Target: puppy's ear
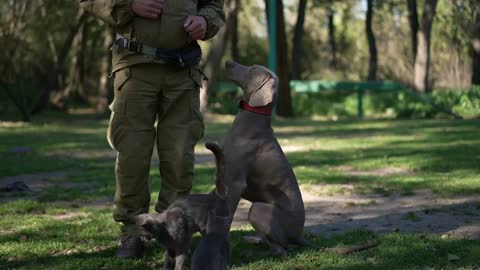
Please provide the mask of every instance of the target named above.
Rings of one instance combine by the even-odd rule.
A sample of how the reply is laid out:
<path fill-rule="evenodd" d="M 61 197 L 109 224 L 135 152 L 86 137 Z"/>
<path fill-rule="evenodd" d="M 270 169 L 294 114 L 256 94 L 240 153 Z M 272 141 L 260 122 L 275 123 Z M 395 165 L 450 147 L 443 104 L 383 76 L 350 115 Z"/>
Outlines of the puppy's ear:
<path fill-rule="evenodd" d="M 273 102 L 276 89 L 274 89 L 275 87 L 275 82 L 274 78 L 269 75 L 267 77 L 261 84 L 257 85 L 257 88 L 255 89 L 248 102 L 249 105 L 253 107 L 258 107 L 265 106 L 272 102 Z"/>
<path fill-rule="evenodd" d="M 135 217 L 134 220 L 137 226 L 141 227 L 142 228 L 148 232 L 153 232 L 155 229 L 155 222 L 152 217 L 148 214 L 142 214 Z"/>
<path fill-rule="evenodd" d="M 187 229 L 187 223 L 184 211 L 180 208 L 177 207 L 170 209 L 166 212 L 165 221 L 165 226 L 166 228 L 169 232 L 177 234 L 178 232 L 182 230 Z"/>
<path fill-rule="evenodd" d="M 182 209 L 177 207 L 175 208 L 170 209 L 166 212 L 166 216 L 165 218 L 167 223 L 173 222 L 183 217 L 184 215 L 184 213 Z"/>

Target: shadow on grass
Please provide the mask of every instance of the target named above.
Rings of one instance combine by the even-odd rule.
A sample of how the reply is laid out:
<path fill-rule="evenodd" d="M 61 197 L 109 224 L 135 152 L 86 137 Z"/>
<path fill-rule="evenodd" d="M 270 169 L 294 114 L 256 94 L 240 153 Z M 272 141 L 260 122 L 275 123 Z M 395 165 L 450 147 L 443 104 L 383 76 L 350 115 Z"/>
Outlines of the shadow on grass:
<path fill-rule="evenodd" d="M 437 268 L 453 268 L 476 269 L 479 265 L 476 259 L 480 252 L 480 245 L 478 241 L 454 239 L 444 239 L 418 234 L 406 234 L 392 233 L 375 235 L 367 231 L 358 231 L 331 238 L 309 237 L 309 241 L 319 246 L 326 247 L 337 247 L 348 246 L 371 241 L 377 241 L 380 245 L 372 249 L 352 255 L 344 255 L 297 247 L 291 247 L 287 256 L 263 256 L 257 255 L 246 257 L 241 255 L 242 251 L 253 250 L 253 255 L 257 251 L 262 251 L 266 249 L 265 245 L 253 246 L 242 242 L 241 237 L 251 233 L 251 231 L 234 231 L 231 238 L 232 258 L 232 266 L 236 269 L 409 269 L 426 267 Z M 17 268 L 30 269 L 149 269 L 153 266 L 158 270 L 163 262 L 163 248 L 157 243 L 149 243 L 146 256 L 141 260 L 122 260 L 114 258 L 115 246 L 99 251 L 50 256 L 34 256 L 11 260 L 4 258 L 0 258 L 1 265 L 7 269 Z M 194 242 L 198 242 L 197 236 Z"/>

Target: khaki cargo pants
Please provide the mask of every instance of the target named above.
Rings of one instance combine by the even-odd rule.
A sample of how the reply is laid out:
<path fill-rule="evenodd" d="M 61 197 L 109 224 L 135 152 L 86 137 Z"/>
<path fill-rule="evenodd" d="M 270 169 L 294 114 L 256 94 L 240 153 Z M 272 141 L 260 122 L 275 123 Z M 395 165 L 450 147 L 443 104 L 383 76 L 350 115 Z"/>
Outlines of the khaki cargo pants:
<path fill-rule="evenodd" d="M 156 139 L 161 179 L 161 188 L 155 210 L 161 211 L 167 208 L 179 195 L 187 194 L 191 191 L 194 168 L 194 146 L 203 135 L 204 129 L 203 121 L 199 108 L 199 90 L 202 74 L 194 68 L 187 68 L 183 69 L 161 64 L 139 64 L 122 69 L 116 72 L 114 82 L 115 98 L 110 107 L 112 111 L 108 131 L 108 141 L 111 147 L 118 152 L 115 166 L 116 182 L 114 220 L 125 223 L 124 232 L 128 234 L 135 234 L 132 217 L 136 215 L 148 212 L 150 201 L 150 192 L 148 183 L 151 158 Z M 155 123 L 158 118 L 156 128 Z"/>

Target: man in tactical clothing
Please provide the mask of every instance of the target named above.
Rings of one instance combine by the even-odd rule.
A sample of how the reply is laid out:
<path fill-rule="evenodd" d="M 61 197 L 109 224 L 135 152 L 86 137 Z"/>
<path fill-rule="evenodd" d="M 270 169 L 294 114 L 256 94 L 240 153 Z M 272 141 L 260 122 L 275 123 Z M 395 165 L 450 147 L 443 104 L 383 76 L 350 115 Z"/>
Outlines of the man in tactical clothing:
<path fill-rule="evenodd" d="M 115 169 L 116 183 L 114 220 L 123 223 L 121 247 L 116 252 L 116 257 L 129 258 L 137 258 L 143 255 L 144 245 L 131 217 L 148 212 L 150 201 L 148 178 L 152 153 L 156 138 L 158 156 L 160 160 L 161 188 L 155 210 L 160 212 L 167 208 L 177 197 L 188 194 L 191 190 L 194 165 L 194 146 L 203 135 L 203 119 L 199 111 L 199 89 L 203 75 L 197 66 L 202 54 L 196 40 L 206 40 L 212 38 L 224 23 L 223 0 L 80 0 L 80 5 L 97 17 L 114 26 L 118 36 L 112 48 L 112 55 L 115 97 L 110 107 L 112 111 L 108 131 L 108 139 L 110 146 L 118 152 Z M 156 129 L 154 124 L 158 118 Z"/>

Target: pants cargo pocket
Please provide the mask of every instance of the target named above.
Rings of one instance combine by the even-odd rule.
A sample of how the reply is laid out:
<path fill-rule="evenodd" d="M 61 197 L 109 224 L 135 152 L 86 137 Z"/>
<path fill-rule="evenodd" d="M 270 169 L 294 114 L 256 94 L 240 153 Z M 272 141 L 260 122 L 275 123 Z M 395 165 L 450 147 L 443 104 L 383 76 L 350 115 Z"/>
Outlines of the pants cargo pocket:
<path fill-rule="evenodd" d="M 205 77 L 203 73 L 197 68 L 190 68 L 190 76 L 193 82 L 194 82 L 197 89 L 198 91 L 202 86 L 202 82 Z"/>
<path fill-rule="evenodd" d="M 199 98 L 197 94 L 193 96 L 193 99 L 191 104 L 192 122 L 191 126 L 192 144 L 194 145 L 203 137 L 204 133 L 204 120 L 199 108 Z"/>
<path fill-rule="evenodd" d="M 199 90 L 202 86 L 202 81 L 204 77 L 203 73 L 199 69 L 195 68 L 190 68 L 190 76 L 196 87 L 197 87 L 191 97 L 191 111 L 192 123 L 191 127 L 192 143 L 195 144 L 203 137 L 204 133 L 204 122 L 203 117 L 200 111 L 200 99 Z"/>
<path fill-rule="evenodd" d="M 121 91 L 121 90 L 127 81 L 130 79 L 131 75 L 131 68 L 129 67 L 125 68 L 124 68 L 115 72 L 114 77 L 114 86 L 115 94 L 117 97 L 118 93 L 117 92 Z"/>
<path fill-rule="evenodd" d="M 111 114 L 109 124 L 107 131 L 107 140 L 111 148 L 119 152 L 120 150 L 120 143 L 125 134 L 126 108 L 125 98 L 123 93 L 121 91 L 123 87 L 130 78 L 131 76 L 131 72 L 129 67 L 119 70 L 114 73 L 114 92 L 115 96 L 113 102 L 109 107 L 112 113 Z"/>
<path fill-rule="evenodd" d="M 113 103 L 109 107 L 112 112 L 110 118 L 109 125 L 107 131 L 107 140 L 111 148 L 118 152 L 120 151 L 120 143 L 122 139 L 125 135 L 125 129 L 124 125 L 125 119 L 125 102 L 114 99 Z"/>

